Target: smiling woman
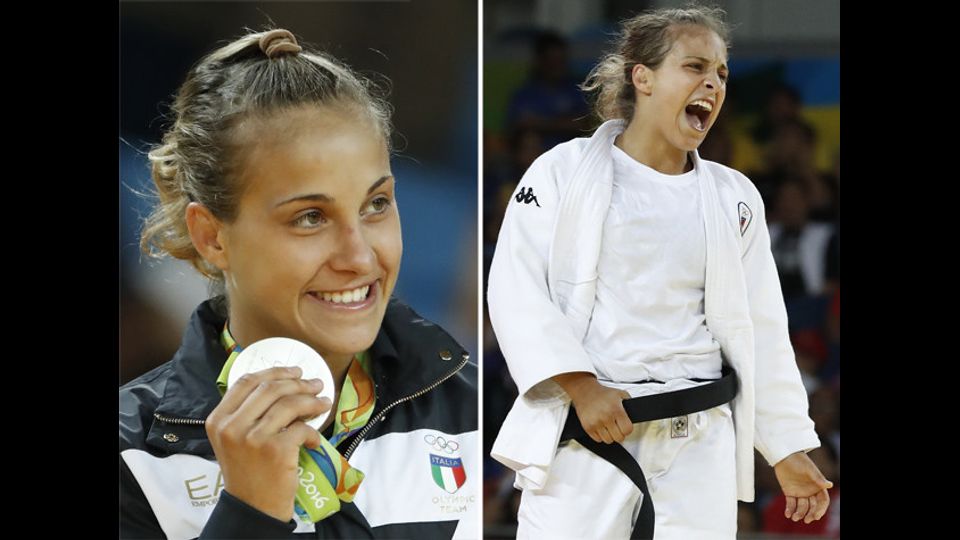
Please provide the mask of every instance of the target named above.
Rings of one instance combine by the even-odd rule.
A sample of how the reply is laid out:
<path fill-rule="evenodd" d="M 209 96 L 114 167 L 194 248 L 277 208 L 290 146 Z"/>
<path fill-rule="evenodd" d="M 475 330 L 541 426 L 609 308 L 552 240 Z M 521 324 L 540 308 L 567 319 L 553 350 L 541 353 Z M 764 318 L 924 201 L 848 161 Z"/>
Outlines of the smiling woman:
<path fill-rule="evenodd" d="M 476 506 L 462 506 L 452 513 L 434 501 L 452 491 L 473 502 L 475 481 L 464 488 L 466 477 L 479 477 L 476 450 L 476 368 L 465 349 L 447 334 L 392 297 L 400 267 L 403 244 L 390 155 L 390 109 L 372 84 L 329 55 L 304 49 L 290 31 L 277 29 L 245 35 L 205 56 L 191 69 L 173 104 L 172 125 L 149 155 L 159 203 L 146 222 L 141 241 L 144 252 L 186 260 L 212 281 L 218 294 L 195 310 L 175 358 L 120 388 L 121 537 L 393 537 L 446 538 L 475 532 Z M 333 375 L 334 399 L 321 398 L 322 381 L 300 379 L 306 369 L 275 367 L 230 378 L 230 370 L 244 349 L 274 337 L 297 339 L 318 353 Z M 434 482 L 435 472 L 456 472 L 454 484 Z M 305 421 L 333 411 L 318 432 Z"/>
<path fill-rule="evenodd" d="M 230 330 L 239 343 L 250 343 L 272 336 L 285 336 L 303 341 L 319 352 L 330 366 L 336 380 L 341 380 L 355 353 L 366 349 L 376 336 L 398 277 L 402 248 L 401 229 L 388 153 L 381 129 L 356 104 L 299 105 L 265 118 L 253 118 L 237 128 L 232 144 L 241 152 L 236 182 L 243 190 L 236 219 L 229 223 L 220 223 L 204 205 L 195 202 L 187 206 L 186 221 L 200 253 L 223 273 L 230 306 Z"/>

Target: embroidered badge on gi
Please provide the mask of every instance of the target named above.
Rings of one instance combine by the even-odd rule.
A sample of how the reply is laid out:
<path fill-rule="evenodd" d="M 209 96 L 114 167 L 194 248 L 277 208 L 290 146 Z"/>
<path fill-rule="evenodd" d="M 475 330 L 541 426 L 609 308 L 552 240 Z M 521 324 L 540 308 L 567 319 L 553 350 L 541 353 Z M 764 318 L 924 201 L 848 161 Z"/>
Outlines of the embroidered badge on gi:
<path fill-rule="evenodd" d="M 752 212 L 747 205 L 743 202 L 739 202 L 738 206 L 739 222 L 741 236 L 743 236 L 746 230 L 749 226 L 752 220 Z"/>
<path fill-rule="evenodd" d="M 534 203 L 539 207 L 540 207 L 537 197 L 534 195 L 532 187 L 530 188 L 525 188 L 521 187 L 515 198 L 516 202 L 521 202 L 525 204 Z"/>
<path fill-rule="evenodd" d="M 466 478 L 465 471 L 459 451 L 459 443 L 455 440 L 447 438 L 441 435 L 429 435 L 424 436 L 424 441 L 432 448 L 429 454 L 432 476 L 435 484 L 449 493 L 454 494 L 464 485 Z"/>
<path fill-rule="evenodd" d="M 688 436 L 688 419 L 687 414 L 683 416 L 677 417 L 671 419 L 671 438 L 680 438 Z"/>

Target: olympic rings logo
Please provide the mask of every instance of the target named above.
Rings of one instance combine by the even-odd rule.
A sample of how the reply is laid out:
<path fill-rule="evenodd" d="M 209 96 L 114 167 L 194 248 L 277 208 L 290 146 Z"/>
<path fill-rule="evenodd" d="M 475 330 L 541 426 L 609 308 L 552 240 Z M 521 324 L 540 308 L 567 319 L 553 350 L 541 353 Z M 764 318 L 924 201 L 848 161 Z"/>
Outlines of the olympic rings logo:
<path fill-rule="evenodd" d="M 427 434 L 429 435 L 424 436 L 424 441 L 429 445 L 438 450 L 451 455 L 455 452 L 459 450 L 459 443 L 454 440 L 448 440 L 441 436 L 435 436 Z"/>

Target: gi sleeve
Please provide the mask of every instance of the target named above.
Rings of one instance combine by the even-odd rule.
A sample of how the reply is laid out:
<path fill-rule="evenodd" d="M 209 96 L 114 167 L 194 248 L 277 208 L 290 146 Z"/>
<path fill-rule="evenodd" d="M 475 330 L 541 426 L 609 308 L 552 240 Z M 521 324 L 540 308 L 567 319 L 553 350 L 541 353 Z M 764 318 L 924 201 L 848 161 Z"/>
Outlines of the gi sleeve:
<path fill-rule="evenodd" d="M 489 274 L 487 296 L 489 316 L 500 347 L 520 394 L 534 401 L 568 399 L 560 386 L 550 379 L 553 375 L 571 372 L 596 372 L 580 340 L 575 337 L 572 327 L 558 307 L 551 301 L 547 278 L 548 258 L 559 202 L 555 168 L 563 166 L 556 160 L 555 150 L 538 157 L 524 175 L 509 201 L 501 227 Z"/>
<path fill-rule="evenodd" d="M 789 335 L 787 316 L 778 274 L 772 252 L 763 202 L 755 187 L 745 178 L 753 195 L 757 212 L 744 235 L 744 250 L 742 259 L 749 300 L 749 310 L 754 328 L 755 352 L 755 398 L 756 408 L 754 441 L 756 448 L 772 466 L 794 452 L 811 450 L 820 446 L 813 422 L 808 415 L 808 400 L 796 362 Z"/>

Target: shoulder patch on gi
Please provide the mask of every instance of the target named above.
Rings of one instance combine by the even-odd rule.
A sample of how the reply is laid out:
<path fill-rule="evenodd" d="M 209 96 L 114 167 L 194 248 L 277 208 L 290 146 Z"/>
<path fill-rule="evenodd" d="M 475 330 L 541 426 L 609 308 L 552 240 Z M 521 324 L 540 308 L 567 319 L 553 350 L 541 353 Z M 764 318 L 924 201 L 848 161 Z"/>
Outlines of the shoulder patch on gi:
<path fill-rule="evenodd" d="M 532 187 L 528 188 L 520 187 L 519 191 L 514 197 L 516 201 L 522 203 L 526 204 L 535 203 L 539 208 L 540 206 L 536 196 L 534 195 Z"/>
<path fill-rule="evenodd" d="M 749 226 L 752 221 L 753 213 L 745 203 L 741 201 L 738 205 L 739 223 L 740 231 L 742 237 Z"/>

